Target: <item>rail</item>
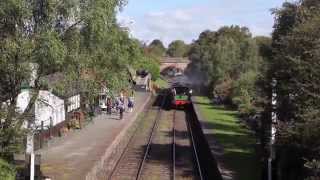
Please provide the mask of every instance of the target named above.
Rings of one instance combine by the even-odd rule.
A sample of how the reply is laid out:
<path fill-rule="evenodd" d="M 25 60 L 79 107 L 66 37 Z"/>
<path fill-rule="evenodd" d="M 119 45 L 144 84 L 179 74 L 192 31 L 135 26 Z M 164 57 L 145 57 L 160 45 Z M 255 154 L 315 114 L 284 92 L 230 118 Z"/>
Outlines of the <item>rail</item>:
<path fill-rule="evenodd" d="M 135 170 L 131 174 L 131 178 L 132 176 L 137 180 L 141 179 L 144 175 L 146 170 L 148 171 L 149 164 L 148 163 L 149 158 L 152 152 L 151 148 L 155 142 L 157 134 L 157 130 L 160 125 L 160 121 L 162 114 L 162 110 L 165 106 L 166 101 L 167 99 L 167 95 L 162 95 L 161 99 L 159 99 L 158 106 L 156 110 L 156 115 L 153 122 L 150 122 L 150 128 L 149 133 L 145 134 L 146 139 L 142 141 L 146 145 L 144 149 L 141 153 L 141 157 L 136 160 Z M 198 179 L 203 180 L 206 174 L 204 174 L 205 170 L 201 166 L 201 162 L 199 154 L 201 150 L 195 141 L 196 137 L 197 139 L 196 132 L 192 132 L 194 130 L 191 122 L 187 119 L 186 126 L 190 142 L 190 148 L 193 159 L 194 168 L 194 172 Z M 177 130 L 180 126 L 177 120 L 177 113 L 176 109 L 173 109 L 172 125 L 171 129 L 172 133 L 171 141 L 170 139 L 171 145 L 171 150 L 167 151 L 172 153 L 171 158 L 172 164 L 171 171 L 169 175 L 170 179 L 175 180 L 177 175 L 179 174 L 178 169 L 176 167 L 178 161 L 177 157 L 179 149 L 178 148 L 179 141 L 176 136 L 178 131 Z M 129 151 L 129 146 L 134 140 L 134 135 L 138 133 L 139 128 L 138 127 L 130 138 L 128 143 L 125 148 L 122 152 L 119 159 L 117 161 L 111 172 L 108 179 L 113 179 L 115 173 L 121 165 L 120 161 L 124 159 L 128 158 L 125 154 Z M 146 114 L 152 109 L 150 107 Z"/>
<path fill-rule="evenodd" d="M 138 131 L 139 128 L 136 128 L 134 132 L 131 136 L 128 142 L 124 148 L 124 149 L 116 163 L 112 169 L 110 174 L 109 175 L 108 180 L 112 180 L 112 178 L 115 172 L 121 161 L 124 157 L 124 156 L 128 150 L 129 148 L 129 146 L 133 140 L 135 135 Z M 148 113 L 149 112 L 145 113 L 148 114 Z M 140 124 L 142 124 L 141 121 Z"/>
<path fill-rule="evenodd" d="M 109 180 L 112 180 L 115 173 L 120 164 L 123 159 L 125 155 L 129 150 L 129 147 L 132 142 L 133 142 L 135 135 L 139 130 L 139 128 L 136 128 L 132 135 L 131 135 L 129 140 L 121 154 L 119 158 L 116 162 L 110 173 L 108 177 Z M 158 109 L 158 115 L 160 110 L 161 112 L 161 109 L 164 104 L 165 100 L 164 99 L 166 98 L 162 99 L 161 104 Z M 154 108 L 149 108 L 145 114 L 143 119 L 148 115 L 150 110 Z M 144 122 L 142 121 L 138 124 L 142 124 Z M 156 124 L 153 124 L 153 129 L 155 125 Z M 154 120 L 157 121 L 157 120 L 158 119 Z M 153 131 L 152 129 L 151 133 Z M 140 127 L 139 125 L 138 127 Z"/>
<path fill-rule="evenodd" d="M 136 180 L 139 180 L 141 178 L 142 172 L 143 169 L 148 156 L 149 152 L 152 142 L 153 138 L 154 138 L 155 130 L 157 129 L 159 121 L 161 116 L 162 108 L 164 107 L 167 97 L 167 95 L 164 95 L 164 99 L 163 97 L 162 102 L 158 110 L 155 121 L 152 128 L 148 141 L 147 146 L 145 151 L 144 156 L 139 166 L 137 175 L 136 176 Z"/>

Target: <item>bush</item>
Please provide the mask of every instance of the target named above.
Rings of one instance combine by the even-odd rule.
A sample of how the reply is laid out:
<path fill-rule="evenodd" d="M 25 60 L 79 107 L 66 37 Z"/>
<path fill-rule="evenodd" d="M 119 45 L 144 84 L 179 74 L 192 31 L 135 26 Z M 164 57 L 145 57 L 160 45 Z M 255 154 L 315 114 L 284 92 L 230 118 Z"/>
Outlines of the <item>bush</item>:
<path fill-rule="evenodd" d="M 7 180 L 14 180 L 15 178 L 16 171 L 15 170 L 12 166 L 5 161 L 1 159 L 0 160 L 0 179 Z"/>
<path fill-rule="evenodd" d="M 139 67 L 139 68 L 147 70 L 152 76 L 152 80 L 157 80 L 160 76 L 160 69 L 159 64 L 155 58 L 151 57 L 145 57 L 141 62 L 140 66 Z"/>

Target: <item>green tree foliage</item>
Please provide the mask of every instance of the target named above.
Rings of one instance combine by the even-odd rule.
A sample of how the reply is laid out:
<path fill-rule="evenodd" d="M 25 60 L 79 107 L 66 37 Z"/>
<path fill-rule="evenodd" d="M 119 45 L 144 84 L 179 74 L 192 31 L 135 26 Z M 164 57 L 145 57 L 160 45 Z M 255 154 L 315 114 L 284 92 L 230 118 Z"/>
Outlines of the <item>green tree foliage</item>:
<path fill-rule="evenodd" d="M 186 42 L 179 40 L 175 40 L 177 41 L 174 41 L 170 43 L 167 51 L 167 55 L 169 55 L 171 57 L 183 57 L 187 56 L 188 50 L 189 50 L 189 46 L 186 44 L 184 43 Z"/>
<path fill-rule="evenodd" d="M 148 53 L 149 53 L 154 56 L 159 57 L 161 57 L 165 55 L 166 51 L 166 49 L 161 40 L 156 39 L 152 41 L 147 48 Z"/>
<path fill-rule="evenodd" d="M 14 168 L 5 161 L 1 159 L 0 160 L 0 179 L 9 180 L 13 180 L 15 179 L 15 175 L 16 173 Z"/>
<path fill-rule="evenodd" d="M 146 56 L 148 57 L 143 58 L 140 65 L 139 64 L 139 69 L 144 69 L 148 70 L 151 74 L 152 76 L 152 80 L 156 81 L 160 76 L 160 67 L 158 59 L 154 57 L 150 57 Z"/>
<path fill-rule="evenodd" d="M 145 67 L 157 77 L 158 72 L 156 60 L 145 56 L 143 49 L 138 40 L 130 39 L 127 32 L 116 24 L 116 13 L 126 4 L 125 0 L 27 0 L 1 0 L 0 5 L 0 109 L 1 114 L 0 131 L 0 156 L 9 157 L 14 153 L 19 151 L 24 133 L 21 129 L 22 124 L 27 120 L 31 123 L 34 118 L 31 112 L 34 103 L 38 95 L 38 91 L 43 88 L 41 77 L 56 72 L 63 72 L 66 77 L 57 89 L 61 92 L 69 85 L 75 82 L 80 89 L 87 92 L 90 104 L 94 105 L 96 97 L 99 93 L 103 84 L 115 92 L 130 87 L 129 83 L 130 75 L 127 70 L 129 65 L 134 68 Z M 31 100 L 25 112 L 17 114 L 16 101 L 22 87 L 29 83 L 32 70 L 38 71 L 34 85 L 29 87 L 33 93 Z M 37 64 L 31 66 L 30 63 Z M 3 102 L 7 105 L 2 106 Z"/>
<path fill-rule="evenodd" d="M 207 83 L 212 87 L 213 96 L 219 97 L 236 105 L 241 109 L 243 113 L 253 113 L 255 96 L 255 84 L 258 74 L 259 67 L 262 59 L 259 53 L 259 48 L 255 39 L 251 35 L 247 27 L 232 26 L 230 27 L 221 27 L 217 32 L 207 31 L 201 33 L 198 40 L 192 45 L 189 55 L 192 62 L 192 73 L 201 72 L 206 79 Z"/>
<path fill-rule="evenodd" d="M 313 0 L 303 0 L 296 3 L 284 3 L 283 7 L 274 11 L 276 18 L 275 30 L 273 34 L 273 44 L 274 60 L 272 64 L 273 74 L 277 81 L 276 88 L 278 104 L 277 111 L 281 122 L 278 130 L 279 158 L 279 166 L 281 173 L 280 175 L 281 179 L 302 179 L 306 175 L 303 170 L 305 159 L 313 160 L 311 159 L 320 160 L 319 151 L 320 143 L 319 139 L 320 111 L 320 67 L 319 60 L 320 48 L 319 43 L 320 37 L 319 33 L 320 21 L 320 2 Z M 287 154 L 286 157 L 281 155 Z"/>
<path fill-rule="evenodd" d="M 215 75 L 212 71 L 215 67 L 211 65 L 215 64 L 216 60 L 214 57 L 214 51 L 217 39 L 216 38 L 216 32 L 206 31 L 201 33 L 198 40 L 193 43 L 189 53 L 189 58 L 191 59 L 192 63 L 189 67 L 188 71 L 190 75 L 195 76 L 196 73 L 198 77 L 199 76 L 202 76 L 204 80 L 208 83 L 210 83 L 210 81 L 215 81 L 212 79 L 217 79 L 215 78 L 210 77 L 210 73 L 212 77 L 213 76 Z"/>
<path fill-rule="evenodd" d="M 255 109 L 256 107 L 253 103 L 255 102 L 256 94 L 256 89 L 255 84 L 257 80 L 257 72 L 253 71 L 248 71 L 248 72 L 241 74 L 240 78 L 236 81 L 233 84 L 233 88 L 234 88 L 232 93 L 233 101 L 239 108 L 239 111 L 244 114 L 248 114 L 248 115 L 256 113 Z"/>

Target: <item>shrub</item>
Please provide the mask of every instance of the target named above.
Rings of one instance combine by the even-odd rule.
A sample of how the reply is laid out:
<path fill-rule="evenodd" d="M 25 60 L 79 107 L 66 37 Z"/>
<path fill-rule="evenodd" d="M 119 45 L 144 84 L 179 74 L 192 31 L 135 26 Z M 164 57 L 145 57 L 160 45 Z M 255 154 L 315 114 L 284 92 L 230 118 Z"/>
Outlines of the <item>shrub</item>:
<path fill-rule="evenodd" d="M 4 160 L 0 159 L 0 179 L 7 180 L 14 180 L 15 178 L 16 171 L 15 170 L 13 166 L 9 164 Z"/>

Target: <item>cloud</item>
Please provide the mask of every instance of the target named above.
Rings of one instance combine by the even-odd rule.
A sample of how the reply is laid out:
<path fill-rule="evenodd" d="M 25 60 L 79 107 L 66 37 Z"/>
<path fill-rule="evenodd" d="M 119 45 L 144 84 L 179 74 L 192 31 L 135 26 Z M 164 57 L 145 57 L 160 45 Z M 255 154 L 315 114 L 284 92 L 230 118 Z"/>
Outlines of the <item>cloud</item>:
<path fill-rule="evenodd" d="M 161 39 L 167 46 L 172 40 L 180 39 L 189 43 L 194 39 L 196 39 L 201 32 L 208 29 L 212 30 L 216 30 L 220 27 L 226 25 L 240 25 L 249 27 L 251 31 L 254 35 L 270 35 L 272 30 L 273 20 L 269 10 L 272 6 L 269 9 L 270 4 L 266 4 L 265 1 L 258 0 L 254 2 L 243 0 L 236 1 L 232 0 L 219 0 L 216 2 L 191 7 L 176 9 L 171 9 L 164 11 L 154 11 L 146 12 L 140 17 L 134 17 L 119 15 L 118 19 L 121 19 L 126 22 L 135 22 L 135 23 L 128 25 L 134 37 L 149 42 L 155 39 Z"/>
<path fill-rule="evenodd" d="M 128 16 L 123 16 L 125 15 L 118 14 L 117 19 L 119 25 L 122 26 L 128 27 L 135 24 L 136 23 L 134 19 Z"/>
<path fill-rule="evenodd" d="M 200 32 L 206 29 L 213 29 L 217 28 L 216 24 L 220 24 L 212 18 L 205 20 L 198 17 L 198 9 L 178 9 L 173 11 L 147 13 L 143 16 L 142 21 L 132 20 L 137 23 L 130 27 L 132 34 L 136 37 L 147 41 L 151 41 L 154 39 L 161 39 L 167 46 L 172 40 L 180 39 L 185 41 L 190 42 L 197 37 Z"/>

